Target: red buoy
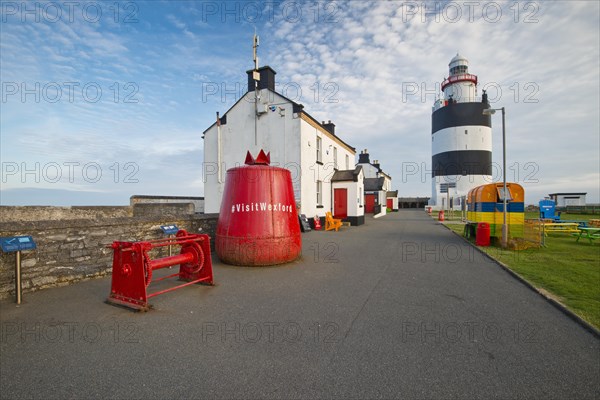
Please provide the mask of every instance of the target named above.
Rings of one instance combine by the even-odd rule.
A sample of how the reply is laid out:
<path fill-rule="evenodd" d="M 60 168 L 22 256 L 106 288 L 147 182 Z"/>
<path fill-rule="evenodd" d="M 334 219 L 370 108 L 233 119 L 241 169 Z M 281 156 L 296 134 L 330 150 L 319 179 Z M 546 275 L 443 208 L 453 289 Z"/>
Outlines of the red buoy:
<path fill-rule="evenodd" d="M 286 169 L 270 166 L 270 154 L 265 154 L 262 149 L 255 160 L 248 151 L 245 166 L 228 169 L 216 233 L 215 248 L 217 255 L 224 263 L 243 266 L 263 266 L 280 264 L 292 261 L 301 254 L 301 235 L 290 171 Z"/>

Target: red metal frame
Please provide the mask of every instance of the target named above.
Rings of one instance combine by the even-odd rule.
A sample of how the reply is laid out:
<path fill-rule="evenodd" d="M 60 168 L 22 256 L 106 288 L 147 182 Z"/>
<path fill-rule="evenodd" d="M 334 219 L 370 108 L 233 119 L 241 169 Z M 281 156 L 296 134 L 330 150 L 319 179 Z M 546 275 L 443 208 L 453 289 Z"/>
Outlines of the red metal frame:
<path fill-rule="evenodd" d="M 445 87 L 451 84 L 459 82 L 468 81 L 473 83 L 477 86 L 478 79 L 476 75 L 470 74 L 461 74 L 457 75 L 451 76 L 444 80 L 441 85 L 441 88 L 442 92 L 445 88 Z"/>
<path fill-rule="evenodd" d="M 149 298 L 193 284 L 199 283 L 213 285 L 213 277 L 210 244 L 210 236 L 203 234 L 189 234 L 184 230 L 180 230 L 175 237 L 149 241 L 135 242 L 127 242 L 115 241 L 110 247 L 114 249 L 111 292 L 107 300 L 110 304 L 123 306 L 142 311 L 148 310 L 151 306 L 148 302 Z M 158 281 L 178 276 L 181 281 L 187 282 L 176 286 L 152 293 L 147 293 L 147 288 L 152 280 L 152 270 L 179 265 L 179 272 L 154 280 Z M 150 259 L 148 252 L 154 248 L 167 246 L 181 246 L 180 254 L 154 260 Z"/>

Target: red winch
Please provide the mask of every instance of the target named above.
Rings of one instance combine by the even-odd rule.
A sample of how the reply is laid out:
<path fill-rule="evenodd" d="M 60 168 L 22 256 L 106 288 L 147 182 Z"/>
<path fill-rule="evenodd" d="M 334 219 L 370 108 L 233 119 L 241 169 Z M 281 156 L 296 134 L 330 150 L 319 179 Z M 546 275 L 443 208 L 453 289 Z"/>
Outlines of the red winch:
<path fill-rule="evenodd" d="M 151 307 L 148 302 L 149 298 L 196 283 L 213 285 L 213 278 L 210 245 L 210 237 L 205 234 L 190 234 L 183 230 L 179 230 L 175 237 L 156 240 L 136 242 L 128 242 L 116 241 L 109 247 L 114 248 L 111 292 L 107 300 L 108 303 L 145 311 Z M 186 283 L 153 293 L 147 293 L 147 288 L 152 280 L 152 271 L 159 269 L 173 266 L 180 265 L 179 272 L 154 280 L 158 281 L 177 276 Z M 158 259 L 151 260 L 148 252 L 156 248 L 176 245 L 181 246 L 180 254 Z"/>

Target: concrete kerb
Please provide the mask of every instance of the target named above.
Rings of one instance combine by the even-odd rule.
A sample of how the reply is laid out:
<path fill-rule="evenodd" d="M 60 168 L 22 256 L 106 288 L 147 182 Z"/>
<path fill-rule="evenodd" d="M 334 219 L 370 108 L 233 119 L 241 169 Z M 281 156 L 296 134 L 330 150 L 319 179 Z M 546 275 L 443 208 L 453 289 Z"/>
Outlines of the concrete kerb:
<path fill-rule="evenodd" d="M 464 237 L 451 229 L 445 224 L 440 222 L 440 224 L 454 234 L 458 236 L 484 256 L 492 261 L 499 266 L 516 279 L 533 291 L 542 297 L 551 304 L 592 334 L 597 338 L 600 338 L 600 331 L 595 327 L 567 308 L 564 304 L 546 295 L 542 289 L 536 287 L 505 264 L 489 255 Z"/>

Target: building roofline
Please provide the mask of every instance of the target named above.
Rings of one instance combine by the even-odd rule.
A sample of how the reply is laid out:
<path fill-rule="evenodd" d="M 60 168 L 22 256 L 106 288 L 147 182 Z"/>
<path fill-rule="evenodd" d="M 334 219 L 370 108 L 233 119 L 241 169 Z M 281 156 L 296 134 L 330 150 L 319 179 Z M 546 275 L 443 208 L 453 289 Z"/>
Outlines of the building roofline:
<path fill-rule="evenodd" d="M 223 117 L 230 111 L 241 101 L 242 101 L 249 92 L 248 91 L 236 101 L 221 117 L 222 118 Z M 214 126 L 216 125 L 216 119 L 207 129 L 202 132 L 203 136 Z"/>
<path fill-rule="evenodd" d="M 363 163 L 359 162 L 355 164 L 358 165 L 369 165 L 377 169 L 378 171 L 378 173 L 380 173 L 391 180 L 392 180 L 392 177 L 388 174 L 384 172 L 381 168 L 382 167 L 378 167 L 374 164 L 370 162 L 368 163 Z"/>
<path fill-rule="evenodd" d="M 345 142 L 340 138 L 337 135 L 333 134 L 323 127 L 323 125 L 316 120 L 316 119 L 306 112 L 307 111 L 301 110 L 301 118 L 307 122 L 312 126 L 316 128 L 331 139 L 335 141 L 339 144 L 343 146 L 348 150 L 354 154 L 356 154 L 356 149 Z"/>
<path fill-rule="evenodd" d="M 308 122 L 315 127 L 330 138 L 345 147 L 354 154 L 356 154 L 356 149 L 345 142 L 341 138 L 325 129 L 321 123 L 305 111 L 303 110 L 304 106 L 301 104 L 297 103 L 292 100 L 281 94 L 271 90 L 271 89 L 266 88 L 262 90 L 267 90 L 271 92 L 276 94 L 293 105 L 301 109 L 300 113 L 302 119 L 302 116 L 307 116 L 304 120 Z M 244 95 L 239 98 L 222 116 L 223 117 L 230 111 L 241 101 L 245 98 L 249 91 L 247 91 Z M 216 120 L 205 130 L 202 133 L 203 136 L 211 129 L 216 125 Z"/>

